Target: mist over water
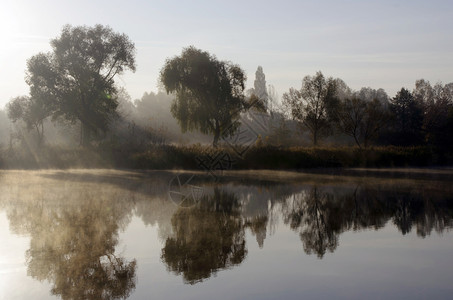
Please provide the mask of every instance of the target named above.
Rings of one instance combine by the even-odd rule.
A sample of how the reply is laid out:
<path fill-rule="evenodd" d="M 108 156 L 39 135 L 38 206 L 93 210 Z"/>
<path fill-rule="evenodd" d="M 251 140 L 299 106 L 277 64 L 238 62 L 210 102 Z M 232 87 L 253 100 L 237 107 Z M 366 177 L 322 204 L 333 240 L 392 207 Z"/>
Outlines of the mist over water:
<path fill-rule="evenodd" d="M 22 299 L 28 292 L 19 286 L 26 281 L 44 298 L 55 296 L 65 299 L 81 298 L 108 299 L 153 297 L 175 299 L 181 296 L 209 298 L 214 295 L 218 298 L 235 298 L 262 299 L 263 293 L 271 297 L 312 298 L 315 294 L 345 298 L 372 293 L 371 298 L 406 296 L 447 298 L 451 291 L 448 281 L 452 269 L 447 255 L 452 246 L 450 229 L 453 225 L 453 191 L 447 180 L 449 173 L 412 179 L 406 175 L 391 178 L 343 176 L 281 172 L 229 172 L 217 182 L 202 172 L 193 174 L 162 171 L 141 172 L 98 170 L 74 170 L 70 171 L 2 171 L 0 175 L 0 215 L 3 226 L 2 238 L 10 247 L 0 248 L 9 265 L 2 263 L 2 279 L 8 280 L 9 285 L 3 289 L 3 298 L 18 294 Z M 176 176 L 194 176 L 190 184 L 202 190 L 191 205 L 180 206 L 169 193 L 177 188 L 169 183 Z M 432 276 L 438 278 L 436 282 L 426 278 L 423 290 L 407 284 Z M 346 292 L 340 286 L 346 286 L 355 292 Z M 229 290 L 231 283 L 241 288 Z"/>

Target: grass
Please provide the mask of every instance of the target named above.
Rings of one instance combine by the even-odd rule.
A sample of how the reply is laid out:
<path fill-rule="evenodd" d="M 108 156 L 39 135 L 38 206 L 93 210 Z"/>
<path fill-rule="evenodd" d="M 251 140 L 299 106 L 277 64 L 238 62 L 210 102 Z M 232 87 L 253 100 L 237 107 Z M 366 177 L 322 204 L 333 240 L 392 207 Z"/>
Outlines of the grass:
<path fill-rule="evenodd" d="M 37 150 L 30 150 L 26 148 L 21 148 L 10 150 L 6 149 L 0 150 L 0 168 L 8 169 L 85 168 L 118 168 L 141 169 L 186 169 L 191 170 L 224 169 L 260 169 L 283 170 L 296 170 L 310 168 L 343 168 L 357 167 L 372 168 L 395 167 L 422 167 L 451 165 L 453 161 L 453 153 L 445 153 L 429 147 L 420 146 L 414 147 L 397 147 L 391 146 L 370 148 L 365 150 L 354 147 L 293 147 L 289 148 L 268 146 L 245 148 L 241 147 L 233 149 L 228 147 L 216 149 L 208 146 L 197 145 L 187 146 L 163 145 L 150 147 L 146 150 L 129 149 L 125 147 L 67 148 L 56 146 L 45 146 Z"/>

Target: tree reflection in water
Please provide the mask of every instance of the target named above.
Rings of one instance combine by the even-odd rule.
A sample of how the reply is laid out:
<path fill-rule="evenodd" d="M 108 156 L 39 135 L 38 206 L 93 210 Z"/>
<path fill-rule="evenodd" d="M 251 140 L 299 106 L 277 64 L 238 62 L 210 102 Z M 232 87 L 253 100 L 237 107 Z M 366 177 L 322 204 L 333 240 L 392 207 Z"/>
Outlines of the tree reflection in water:
<path fill-rule="evenodd" d="M 193 284 L 208 278 L 218 270 L 230 267 L 241 263 L 247 255 L 244 230 L 244 223 L 240 215 L 240 203 L 237 197 L 216 187 L 213 194 L 203 196 L 198 205 L 190 208 L 179 208 L 172 218 L 172 224 L 175 236 L 168 238 L 162 251 L 162 259 L 167 265 L 169 270 L 182 275 L 186 283 Z"/>
<path fill-rule="evenodd" d="M 14 202 L 12 206 L 7 205 L 6 209 L 12 231 L 31 236 L 30 246 L 26 253 L 27 274 L 40 281 L 48 280 L 52 285 L 51 293 L 65 299 L 119 299 L 128 297 L 135 287 L 136 281 L 136 259 L 129 261 L 114 252 L 118 242 L 118 232 L 126 227 L 130 220 L 133 203 L 127 199 L 128 195 L 116 188 L 111 186 L 105 189 L 100 186 L 82 186 L 69 183 L 49 184 L 44 179 L 42 185 L 31 185 L 18 190 L 14 195 L 9 195 Z"/>
<path fill-rule="evenodd" d="M 440 233 L 453 227 L 453 190 L 448 184 L 417 181 L 341 182 L 322 183 L 316 182 L 244 182 L 240 180 L 219 184 L 197 182 L 206 192 L 198 204 L 189 208 L 177 207 L 167 199 L 168 181 L 164 175 L 145 177 L 118 172 L 111 176 L 104 174 L 67 172 L 65 180 L 60 180 L 60 175 L 23 177 L 17 178 L 3 177 L 0 187 L 0 209 L 6 211 L 12 232 L 31 236 L 30 247 L 26 253 L 28 275 L 40 281 L 46 280 L 52 283 L 52 293 L 66 299 L 112 299 L 128 297 L 136 287 L 136 259 L 128 260 L 115 252 L 119 231 L 124 230 L 133 214 L 146 224 L 157 225 L 159 239 L 164 243 L 160 257 L 170 272 L 181 274 L 186 283 L 193 284 L 204 280 L 221 270 L 240 265 L 247 255 L 246 234 L 247 230 L 256 238 L 259 248 L 265 248 L 265 239 L 274 233 L 277 226 L 288 226 L 299 235 L 304 251 L 322 258 L 329 252 L 334 252 L 340 244 L 340 235 L 345 231 L 383 228 L 387 224 L 394 224 L 403 235 L 415 229 L 418 236 L 425 237 L 434 230 Z"/>
<path fill-rule="evenodd" d="M 321 192 L 315 185 L 311 190 L 298 194 L 294 194 L 282 211 L 285 223 L 289 223 L 291 229 L 300 231 L 300 238 L 303 243 L 305 252 L 308 254 L 316 253 L 321 259 L 327 250 L 333 252 L 338 245 L 338 233 L 339 229 L 335 219 L 331 215 L 334 211 L 332 208 L 333 202 L 330 194 Z"/>
<path fill-rule="evenodd" d="M 315 185 L 304 188 L 301 192 L 293 194 L 282 201 L 281 211 L 284 222 L 292 229 L 298 232 L 303 243 L 304 249 L 307 254 L 315 254 L 321 259 L 328 249 L 331 253 L 339 246 L 339 235 L 347 230 L 378 229 L 384 227 L 389 220 L 393 222 L 403 235 L 411 231 L 414 225 L 417 229 L 417 236 L 424 237 L 434 230 L 440 233 L 446 229 L 453 227 L 453 197 L 451 193 L 436 193 L 435 191 L 427 192 L 416 187 L 408 188 L 400 187 L 396 189 L 392 186 L 384 189 L 378 186 L 341 186 L 333 188 L 328 186 L 319 187 Z"/>

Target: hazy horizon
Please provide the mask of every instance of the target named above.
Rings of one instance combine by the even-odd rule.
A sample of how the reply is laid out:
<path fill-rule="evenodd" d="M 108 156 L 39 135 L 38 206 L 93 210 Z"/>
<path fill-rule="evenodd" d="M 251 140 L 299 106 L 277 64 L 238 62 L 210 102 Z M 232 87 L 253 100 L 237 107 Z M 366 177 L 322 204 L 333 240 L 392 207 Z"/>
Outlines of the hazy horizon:
<path fill-rule="evenodd" d="M 59 35 L 64 24 L 87 25 L 101 24 L 110 26 L 114 31 L 124 33 L 135 43 L 137 50 L 137 71 L 117 78 L 116 82 L 127 90 L 132 99 L 138 99 L 146 92 L 157 92 L 157 78 L 166 58 L 180 54 L 183 47 L 191 45 L 210 52 L 222 60 L 228 60 L 238 64 L 244 69 L 248 77 L 247 88 L 253 87 L 254 74 L 259 64 L 263 67 L 267 83 L 274 85 L 279 96 L 293 87 L 300 88 L 302 78 L 321 70 L 325 75 L 342 78 L 352 89 L 358 90 L 362 87 L 383 88 L 391 98 L 402 86 L 412 90 L 417 79 L 424 78 L 434 84 L 439 81 L 445 83 L 452 82 L 453 58 L 453 41 L 450 31 L 453 26 L 453 3 L 446 1 L 382 1 L 378 3 L 357 1 L 325 1 L 319 2 L 283 1 L 268 3 L 256 1 L 200 1 L 176 4 L 162 1 L 131 1 L 127 3 L 116 1 L 98 1 L 94 3 L 86 0 L 63 3 L 51 0 L 36 2 L 27 0 L 4 3 L 0 12 L 0 35 L 3 41 L 0 50 L 0 110 L 13 97 L 29 93 L 24 79 L 27 59 L 40 52 L 50 51 L 49 41 Z"/>

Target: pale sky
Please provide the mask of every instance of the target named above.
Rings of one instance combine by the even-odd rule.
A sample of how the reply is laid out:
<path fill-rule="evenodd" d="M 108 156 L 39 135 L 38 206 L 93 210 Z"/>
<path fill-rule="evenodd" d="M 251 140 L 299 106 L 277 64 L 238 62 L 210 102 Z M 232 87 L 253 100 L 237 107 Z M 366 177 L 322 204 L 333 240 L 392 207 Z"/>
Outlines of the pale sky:
<path fill-rule="evenodd" d="M 221 60 L 228 60 L 238 64 L 246 71 L 248 77 L 247 88 L 253 87 L 254 74 L 258 66 L 262 65 L 268 84 L 273 84 L 280 96 L 291 87 L 300 88 L 302 78 L 307 75 L 313 75 L 320 69 L 324 75 L 342 78 L 355 91 L 361 87 L 384 88 L 392 98 L 402 86 L 412 90 L 416 79 L 423 78 L 432 82 L 453 82 L 453 1 L 342 1 L 338 0 L 324 1 L 234 1 L 175 1 L 131 0 L 127 1 L 67 0 L 0 0 L 0 108 L 13 97 L 28 94 L 28 87 L 24 80 L 27 59 L 38 53 L 50 50 L 49 40 L 58 36 L 65 24 L 91 26 L 95 24 L 109 25 L 114 31 L 127 34 L 136 45 L 137 53 L 137 72 L 129 72 L 116 79 L 119 85 L 124 86 L 133 99 L 140 98 L 144 92 L 157 91 L 158 74 L 166 58 L 180 54 L 183 47 L 191 45 L 214 54 Z"/>

